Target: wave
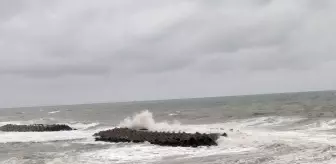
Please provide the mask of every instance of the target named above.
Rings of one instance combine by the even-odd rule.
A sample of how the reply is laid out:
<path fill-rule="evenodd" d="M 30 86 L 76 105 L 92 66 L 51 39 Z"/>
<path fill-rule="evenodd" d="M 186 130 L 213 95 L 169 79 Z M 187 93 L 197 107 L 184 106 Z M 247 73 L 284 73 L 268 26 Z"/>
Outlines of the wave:
<path fill-rule="evenodd" d="M 191 132 L 202 132 L 206 133 L 211 132 L 223 132 L 223 130 L 235 129 L 238 130 L 244 128 L 254 128 L 258 127 L 259 128 L 263 127 L 263 128 L 279 126 L 289 125 L 301 120 L 303 118 L 295 117 L 282 117 L 278 116 L 262 117 L 252 118 L 248 119 L 232 120 L 222 123 L 207 124 L 193 125 L 184 125 L 176 120 L 170 121 L 164 121 L 158 122 L 154 120 L 153 113 L 147 110 L 145 110 L 134 114 L 133 116 L 125 118 L 124 120 L 119 123 L 118 127 L 125 127 L 133 129 L 146 129 L 154 131 L 167 131 L 176 132 L 180 131 Z"/>
<path fill-rule="evenodd" d="M 217 132 L 221 133 L 224 130 L 221 125 L 217 124 L 210 124 L 194 125 L 190 125 L 182 124 L 178 121 L 177 120 L 156 122 L 154 118 L 152 113 L 147 110 L 145 110 L 138 113 L 135 113 L 132 117 L 128 117 L 119 123 L 118 127 L 126 127 L 132 129 L 147 129 L 151 131 L 157 131 L 178 132 L 186 132 L 193 133 L 197 132 L 206 133 L 213 133 Z"/>
<path fill-rule="evenodd" d="M 172 123 L 168 123 L 167 121 L 160 122 L 156 122 L 153 117 L 153 114 L 147 110 L 146 110 L 139 113 L 136 113 L 134 116 L 125 118 L 121 123 L 120 121 L 119 127 L 125 127 L 133 129 L 146 129 L 154 131 L 177 131 L 182 130 L 181 128 L 181 124 L 177 121 L 176 120 Z"/>
<path fill-rule="evenodd" d="M 51 141 L 70 140 L 83 139 L 88 138 L 92 136 L 92 132 L 88 131 L 61 131 L 57 132 L 0 132 L 0 143 L 19 142 L 44 142 Z"/>
<path fill-rule="evenodd" d="M 175 111 L 177 112 L 169 113 L 169 116 L 175 116 L 180 115 L 181 112 L 179 111 Z"/>
<path fill-rule="evenodd" d="M 53 114 L 61 112 L 59 110 L 55 110 L 55 111 L 48 112 L 49 114 Z"/>
<path fill-rule="evenodd" d="M 0 122 L 0 126 L 2 126 L 6 124 L 17 124 L 21 125 L 26 124 L 39 124 L 37 123 L 48 124 L 52 123 L 61 124 L 66 124 L 73 128 L 74 128 L 78 129 L 74 131 L 67 131 L 47 132 L 1 132 L 0 130 L 0 143 L 21 142 L 46 142 L 53 141 L 68 140 L 91 139 L 93 134 L 99 130 L 94 128 L 98 127 L 101 124 L 97 123 L 86 123 L 71 121 L 73 122 L 61 122 L 54 119 L 48 118 L 50 119 L 43 119 L 23 121 L 18 121 Z"/>
<path fill-rule="evenodd" d="M 334 130 L 336 127 L 336 119 L 332 119 L 330 120 L 315 120 L 312 122 L 310 122 L 305 124 L 300 127 L 298 127 L 299 130 L 316 131 L 321 131 Z"/>
<path fill-rule="evenodd" d="M 71 154 L 68 156 L 51 160 L 47 163 L 134 163 L 146 163 L 169 159 L 173 159 L 177 161 L 187 161 L 193 158 L 200 160 L 200 157 L 222 156 L 222 159 L 233 163 L 245 161 L 249 161 L 254 164 L 257 161 L 267 161 L 264 163 L 293 163 L 293 159 L 295 154 L 299 155 L 303 163 L 312 163 L 310 157 L 314 157 L 321 158 L 331 153 L 333 148 L 331 144 L 336 143 L 336 135 L 322 132 L 317 132 L 314 130 L 328 129 L 333 128 L 336 123 L 336 119 L 324 120 L 312 120 L 309 122 L 302 122 L 303 118 L 274 116 L 232 120 L 210 124 L 182 124 L 176 121 L 156 121 L 153 114 L 149 110 L 145 110 L 126 118 L 119 123 L 118 127 L 126 127 L 134 129 L 145 128 L 156 131 L 177 131 L 215 133 L 228 132 L 229 138 L 221 137 L 218 141 L 219 146 L 213 147 L 185 148 L 186 147 L 163 147 L 147 143 L 137 144 L 130 143 L 110 144 L 108 149 L 90 150 L 81 153 Z M 81 130 L 77 131 L 63 132 L 23 133 L 0 133 L 0 142 L 37 142 L 80 139 L 79 141 L 73 141 L 87 144 L 98 143 L 93 140 L 92 133 L 99 131 L 96 127 L 100 125 L 99 123 L 70 122 L 67 124 Z M 300 126 L 301 130 L 293 130 L 289 128 L 295 125 Z M 283 129 L 279 130 L 275 128 L 280 126 L 289 127 L 288 129 Z M 214 163 L 227 163 L 221 161 L 213 162 Z M 316 152 L 322 153 L 324 155 L 316 155 Z M 237 157 L 242 154 L 246 154 L 241 156 Z"/>
<path fill-rule="evenodd" d="M 136 144 L 129 143 L 121 144 L 111 144 L 110 148 L 106 149 L 95 150 L 82 153 L 76 156 L 68 156 L 63 158 L 59 158 L 49 161 L 50 164 L 55 163 L 82 163 L 80 162 L 89 163 L 147 163 L 156 162 L 160 161 L 164 159 L 169 159 L 176 158 L 180 160 L 197 157 L 202 157 L 214 155 L 219 154 L 231 154 L 252 151 L 253 148 L 242 148 L 236 145 L 230 145 L 224 144 L 225 140 L 221 142 L 224 143 L 219 146 L 215 147 L 198 147 L 197 149 L 193 148 L 183 147 L 170 147 L 153 145 L 148 143 Z"/>
<path fill-rule="evenodd" d="M 303 118 L 299 117 L 287 117 L 273 116 L 270 116 L 266 117 L 261 117 L 246 119 L 244 119 L 240 121 L 237 121 L 242 125 L 240 126 L 251 127 L 269 127 L 282 126 L 292 124 L 299 121 L 303 120 Z"/>
<path fill-rule="evenodd" d="M 294 125 L 302 119 L 293 117 L 260 117 L 245 119 L 240 119 L 217 123 L 209 124 L 201 124 L 187 125 L 176 122 L 160 121 L 156 121 L 153 114 L 149 111 L 145 110 L 123 120 L 118 126 L 132 128 L 136 129 L 141 128 L 148 128 L 149 130 L 182 131 L 195 132 L 195 131 L 206 132 L 228 132 L 229 138 L 221 137 L 218 141 L 219 146 L 213 147 L 185 148 L 186 147 L 165 147 L 144 143 L 140 144 L 126 143 L 110 144 L 108 149 L 91 150 L 55 159 L 46 162 L 51 163 L 144 163 L 157 162 L 168 159 L 181 162 L 182 161 L 198 160 L 207 158 L 208 160 L 215 156 L 221 156 L 224 161 L 216 161 L 219 163 L 226 163 L 225 161 L 230 161 L 233 163 L 246 161 L 254 163 L 258 161 L 265 161 L 265 163 L 292 163 L 293 155 L 299 154 L 303 162 L 307 161 L 311 162 L 310 156 L 322 157 L 327 156 L 331 149 L 330 142 L 336 142 L 336 135 L 331 135 L 323 133 L 309 133 L 310 127 L 299 131 L 285 130 L 274 130 L 273 127 Z M 93 131 L 85 130 L 75 135 L 87 139 L 85 140 L 73 141 L 87 144 L 100 144 L 95 142 L 91 136 Z M 61 139 L 66 139 L 73 138 L 74 134 L 64 132 L 57 134 L 44 134 L 46 138 Z M 93 123 L 87 124 L 72 122 L 73 125 L 77 124 L 84 129 L 97 126 Z M 336 123 L 334 120 L 327 120 L 325 123 L 331 126 Z M 320 152 L 324 155 L 316 156 L 316 152 Z M 36 133 L 36 138 L 42 139 Z M 302 124 L 303 127 L 309 124 Z M 316 123 L 322 120 L 314 121 Z M 234 129 L 232 132 L 228 129 Z M 326 126 L 321 123 L 322 127 Z"/>
<path fill-rule="evenodd" d="M 87 123 L 75 122 L 71 122 L 73 123 L 69 123 L 68 125 L 73 128 L 80 130 L 84 130 L 89 129 L 96 127 L 100 125 L 101 124 L 97 122 L 95 123 Z"/>
<path fill-rule="evenodd" d="M 0 126 L 2 126 L 8 124 L 26 125 L 29 124 L 52 124 L 57 123 L 57 120 L 53 118 L 39 118 L 41 119 L 26 120 L 22 120 L 10 121 L 0 122 Z"/>

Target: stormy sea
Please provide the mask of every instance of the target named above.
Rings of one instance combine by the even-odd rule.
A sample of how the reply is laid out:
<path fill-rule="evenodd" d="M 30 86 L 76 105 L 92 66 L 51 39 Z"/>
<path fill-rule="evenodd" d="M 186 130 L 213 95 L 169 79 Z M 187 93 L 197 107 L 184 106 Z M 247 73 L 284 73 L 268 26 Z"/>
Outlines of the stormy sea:
<path fill-rule="evenodd" d="M 30 164 L 34 163 L 43 164 L 74 164 L 85 163 L 92 164 L 115 163 L 136 163 L 175 164 L 179 163 L 192 164 L 202 163 L 213 164 L 217 163 L 224 164 L 284 164 L 293 163 L 316 164 L 336 164 L 336 91 L 322 91 L 316 92 L 290 93 L 204 98 L 165 100 L 133 102 L 109 103 L 77 105 L 0 109 L 0 126 L 7 124 L 66 124 L 79 130 L 71 131 L 47 132 L 0 132 L 0 163 L 7 164 Z M 227 133 L 228 137 L 219 137 L 217 146 L 185 147 L 174 147 L 153 145 L 149 143 L 111 143 L 94 140 L 93 134 L 99 131 L 121 126 L 131 126 L 133 125 L 141 125 L 153 130 L 173 132 Z"/>

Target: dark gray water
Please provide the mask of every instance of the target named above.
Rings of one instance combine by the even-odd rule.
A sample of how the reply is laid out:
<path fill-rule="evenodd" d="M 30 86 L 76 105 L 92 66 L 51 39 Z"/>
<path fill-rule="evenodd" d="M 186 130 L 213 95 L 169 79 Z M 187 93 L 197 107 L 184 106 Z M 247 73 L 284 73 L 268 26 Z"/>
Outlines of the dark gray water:
<path fill-rule="evenodd" d="M 139 102 L 95 104 L 66 106 L 39 107 L 0 109 L 0 125 L 11 123 L 23 124 L 40 123 L 65 123 L 80 130 L 69 132 L 31 132 L 27 133 L 9 132 L 0 132 L 0 162 L 5 163 L 98 163 L 163 163 L 167 164 L 176 163 L 250 163 L 336 163 L 336 92 L 332 91 L 314 92 L 245 96 L 174 100 Z M 92 134 L 100 130 L 121 126 L 131 126 L 135 124 L 141 124 L 153 130 L 200 132 L 225 132 L 229 133 L 229 138 L 220 138 L 218 147 L 184 148 L 162 147 L 145 143 L 141 144 L 125 143 L 113 144 L 93 141 Z M 135 118 L 124 119 L 135 115 Z"/>

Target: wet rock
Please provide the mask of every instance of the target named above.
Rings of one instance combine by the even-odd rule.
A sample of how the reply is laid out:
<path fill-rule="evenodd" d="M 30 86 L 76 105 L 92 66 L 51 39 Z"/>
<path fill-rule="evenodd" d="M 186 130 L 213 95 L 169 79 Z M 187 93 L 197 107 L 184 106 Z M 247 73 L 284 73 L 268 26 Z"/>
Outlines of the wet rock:
<path fill-rule="evenodd" d="M 8 124 L 0 127 L 0 131 L 13 132 L 35 132 L 52 131 L 64 131 L 77 130 L 72 128 L 67 125 L 61 124 L 54 124 L 50 125 L 38 124 L 26 125 L 22 125 Z"/>
<path fill-rule="evenodd" d="M 111 130 L 101 131 L 94 134 L 96 141 L 117 142 L 133 142 L 135 143 L 148 141 L 149 143 L 164 146 L 177 146 L 188 147 L 209 146 L 213 146 L 217 145 L 216 141 L 220 134 L 212 134 L 190 133 L 186 133 L 164 132 L 142 131 L 125 128 L 116 128 Z"/>
<path fill-rule="evenodd" d="M 139 130 L 143 131 L 147 131 L 149 129 L 145 128 L 140 128 Z"/>
<path fill-rule="evenodd" d="M 228 136 L 227 133 L 224 132 L 224 133 L 220 135 L 226 137 Z"/>

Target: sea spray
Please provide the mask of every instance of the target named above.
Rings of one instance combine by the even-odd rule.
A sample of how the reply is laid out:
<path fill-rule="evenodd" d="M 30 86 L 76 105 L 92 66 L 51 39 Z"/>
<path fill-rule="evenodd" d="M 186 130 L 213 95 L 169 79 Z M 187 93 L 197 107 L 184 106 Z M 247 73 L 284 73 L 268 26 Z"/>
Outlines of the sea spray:
<path fill-rule="evenodd" d="M 137 113 L 131 117 L 128 117 L 123 120 L 119 125 L 119 127 L 124 127 L 132 129 L 137 129 L 135 130 L 142 129 L 147 129 L 153 131 L 172 131 L 176 132 L 178 131 L 182 131 L 186 130 L 185 127 L 182 127 L 179 121 L 174 120 L 173 123 L 169 123 L 166 121 L 160 122 L 156 122 L 153 117 L 153 115 L 150 111 L 146 110 L 145 110 L 138 113 Z"/>

